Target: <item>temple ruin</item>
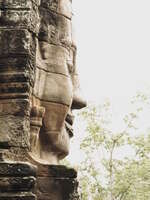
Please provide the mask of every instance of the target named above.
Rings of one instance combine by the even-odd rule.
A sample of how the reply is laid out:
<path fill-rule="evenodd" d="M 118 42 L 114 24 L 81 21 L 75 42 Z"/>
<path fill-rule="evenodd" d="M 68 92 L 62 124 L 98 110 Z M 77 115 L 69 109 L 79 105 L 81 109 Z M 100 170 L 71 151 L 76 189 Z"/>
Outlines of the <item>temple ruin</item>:
<path fill-rule="evenodd" d="M 76 65 L 76 47 L 73 36 L 72 27 L 72 0 L 0 0 L 0 200 L 79 200 L 77 174 L 76 170 L 59 165 L 59 161 L 68 155 L 70 139 L 73 135 L 73 131 L 72 126 L 74 117 L 72 113 L 72 109 L 80 109 L 86 106 L 86 102 L 80 97 L 80 87 Z"/>

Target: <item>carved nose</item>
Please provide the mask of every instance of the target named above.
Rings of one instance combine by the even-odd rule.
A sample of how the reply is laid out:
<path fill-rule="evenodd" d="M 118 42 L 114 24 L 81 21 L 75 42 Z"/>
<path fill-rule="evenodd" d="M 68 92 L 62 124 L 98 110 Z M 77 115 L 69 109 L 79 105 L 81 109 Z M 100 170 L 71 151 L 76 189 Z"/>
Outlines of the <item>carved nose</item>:
<path fill-rule="evenodd" d="M 77 92 L 77 90 L 74 94 L 72 104 L 71 108 L 72 106 L 72 109 L 81 109 L 87 106 L 87 103 L 84 99 L 80 93 L 81 92 Z"/>
<path fill-rule="evenodd" d="M 82 91 L 81 90 L 79 77 L 77 71 L 76 71 L 75 72 L 72 77 L 73 87 L 73 97 L 72 104 L 71 108 L 74 109 L 81 109 L 87 106 L 87 103 L 82 94 Z M 78 69 L 75 68 L 75 70 L 76 70 Z"/>

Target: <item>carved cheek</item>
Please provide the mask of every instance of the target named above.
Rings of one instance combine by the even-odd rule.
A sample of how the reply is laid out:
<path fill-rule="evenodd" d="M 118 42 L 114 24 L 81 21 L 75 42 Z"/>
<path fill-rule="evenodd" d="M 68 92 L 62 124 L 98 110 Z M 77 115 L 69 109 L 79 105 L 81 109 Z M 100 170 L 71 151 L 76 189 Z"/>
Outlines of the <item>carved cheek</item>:
<path fill-rule="evenodd" d="M 65 105 L 70 106 L 72 100 L 73 94 L 73 90 L 72 83 L 70 77 L 65 76 L 60 74 L 51 73 L 47 73 L 46 75 L 45 84 L 44 91 L 43 89 L 42 99 L 46 100 L 50 102 L 54 102 L 56 103 Z"/>
<path fill-rule="evenodd" d="M 60 132 L 64 126 L 64 122 L 69 109 L 69 106 L 64 105 L 59 103 L 47 102 L 42 102 L 42 104 L 45 108 L 45 114 L 43 122 L 44 122 L 44 127 L 46 132 L 56 131 Z"/>
<path fill-rule="evenodd" d="M 67 114 L 72 102 L 73 96 L 73 90 L 72 83 L 70 77 L 67 77 L 63 75 L 52 73 L 47 73 L 45 83 L 45 87 L 43 91 L 42 100 L 42 104 L 45 108 L 46 109 L 45 111 L 44 124 L 46 129 L 48 129 L 48 131 L 60 131 L 64 125 L 64 122 Z"/>

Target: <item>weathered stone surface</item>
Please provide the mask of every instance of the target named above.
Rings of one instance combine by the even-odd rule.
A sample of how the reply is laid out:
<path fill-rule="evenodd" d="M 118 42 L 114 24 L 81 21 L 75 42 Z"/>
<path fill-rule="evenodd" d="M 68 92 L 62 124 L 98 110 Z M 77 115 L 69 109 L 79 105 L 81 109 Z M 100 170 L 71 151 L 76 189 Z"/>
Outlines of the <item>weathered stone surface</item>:
<path fill-rule="evenodd" d="M 39 86 L 37 84 L 34 91 L 34 95 L 39 98 L 46 101 L 60 103 L 66 105 L 70 105 L 70 100 L 72 97 L 72 84 L 70 78 L 60 74 L 54 73 L 46 73 L 45 71 L 37 69 L 36 79 L 36 83 L 41 83 L 41 87 L 37 87 Z M 51 90 L 48 89 L 51 87 Z"/>
<path fill-rule="evenodd" d="M 0 162 L 0 199 L 3 200 L 35 200 L 36 198 L 36 196 L 31 192 L 34 192 L 36 181 L 36 177 L 35 179 L 36 173 L 36 167 L 28 163 L 18 162 L 19 163 L 15 162 L 11 163 L 12 162 Z"/>
<path fill-rule="evenodd" d="M 30 47 L 31 35 L 27 30 L 23 30 L 7 29 L 0 29 L 0 47 L 1 45 L 0 52 L 0 57 L 4 56 L 5 55 L 10 55 L 15 54 L 13 55 L 20 54 L 30 54 Z"/>
<path fill-rule="evenodd" d="M 0 0 L 0 9 L 4 9 L 2 10 L 7 9 L 17 9 L 15 10 L 20 9 L 28 9 L 26 10 L 31 9 L 32 4 L 31 0 L 12 0 L 14 1 L 10 0 Z"/>
<path fill-rule="evenodd" d="M 38 47 L 37 62 L 37 67 L 46 71 L 47 72 L 49 72 L 57 74 L 61 74 L 69 77 L 69 70 L 68 63 L 70 60 L 70 63 L 73 67 L 72 59 L 70 55 L 70 52 L 65 48 L 61 46 L 58 46 L 46 43 L 47 42 L 40 42 Z"/>
<path fill-rule="evenodd" d="M 62 15 L 66 16 L 66 17 L 71 19 L 72 15 L 72 2 L 69 0 L 60 0 L 59 2 L 58 13 L 62 14 Z"/>
<path fill-rule="evenodd" d="M 12 94 L 10 93 L 29 93 L 30 91 L 30 87 L 29 83 L 23 83 L 25 82 L 21 83 L 17 83 L 15 82 L 10 84 L 8 83 L 1 83 L 0 86 L 0 94 L 4 94 L 8 93 Z"/>
<path fill-rule="evenodd" d="M 29 148 L 29 130 L 30 122 L 28 117 L 24 117 L 9 115 L 0 116 L 0 135 L 3 136 L 4 134 L 6 138 L 7 136 L 9 146 L 16 147 Z M 1 137 L 0 139 L 1 141 Z"/>
<path fill-rule="evenodd" d="M 1 100 L 0 109 L 0 116 L 8 115 L 21 116 L 30 116 L 30 112 L 29 110 L 30 106 L 29 104 L 29 100 L 23 99 L 25 100 L 20 99 L 16 100 L 9 99 L 11 100 Z"/>
<path fill-rule="evenodd" d="M 38 186 L 37 191 L 37 195 L 39 200 L 43 200 L 41 199 L 47 200 L 51 200 L 55 199 L 56 200 L 60 200 L 62 199 L 62 195 L 61 184 L 60 185 L 59 180 L 55 180 L 48 178 L 40 178 L 42 177 L 38 178 L 37 183 Z"/>
<path fill-rule="evenodd" d="M 2 55 L 4 56 L 0 58 L 0 72 L 2 73 L 6 72 L 4 73 L 19 72 L 26 73 L 30 73 L 30 74 L 32 78 L 32 71 L 34 67 L 34 60 L 31 56 L 27 55 L 16 55 L 18 56 L 12 55 Z"/>
<path fill-rule="evenodd" d="M 19 161 L 27 162 L 29 161 L 27 157 L 27 150 L 25 148 L 17 147 L 11 147 L 9 141 L 10 140 L 6 141 L 4 144 L 4 142 L 0 142 L 0 161 L 4 161 L 2 162 L 10 160 L 16 162 L 21 162 Z"/>
<path fill-rule="evenodd" d="M 30 193 L 25 193 L 25 192 L 20 194 L 8 193 L 1 193 L 0 196 L 0 200 L 37 200 L 36 196 L 34 194 Z"/>
<path fill-rule="evenodd" d="M 63 16 L 62 16 L 58 14 L 47 10 L 48 9 L 42 8 L 40 10 L 41 22 L 39 35 L 39 39 L 42 41 L 45 41 L 52 44 L 58 45 L 62 45 L 69 48 L 72 42 L 72 33 L 71 35 L 72 30 L 71 21 Z"/>
<path fill-rule="evenodd" d="M 34 176 L 35 178 L 36 174 L 36 167 L 28 163 L 25 163 L 21 162 L 23 163 L 16 162 L 12 163 L 8 162 L 0 162 L 0 177 L 23 177 Z"/>
<path fill-rule="evenodd" d="M 34 82 L 34 59 L 29 56 L 18 57 L 17 59 L 14 57 L 8 57 L 8 59 L 6 54 L 3 58 L 0 58 L 0 86 L 5 87 L 2 85 L 9 84 L 9 88 L 11 86 L 12 88 L 13 84 L 11 83 L 19 83 L 23 84 L 26 83 L 30 85 L 31 86 L 33 86 Z M 13 94 L 15 90 L 16 89 L 14 89 Z M 4 91 L 3 94 L 5 95 Z M 5 91 L 7 91 L 6 89 Z"/>
<path fill-rule="evenodd" d="M 72 18 L 71 0 L 0 0 L 0 200 L 35 200 L 36 198 L 31 192 L 38 194 L 38 200 L 78 200 L 77 189 L 78 184 L 76 179 L 77 173 L 75 170 L 66 168 L 63 166 L 56 166 L 60 159 L 64 158 L 69 152 L 69 145 L 70 137 L 74 135 L 72 130 L 73 120 L 72 109 L 81 108 L 85 106 L 85 102 L 76 95 L 79 90 L 79 83 L 76 71 L 76 48 L 73 41 L 72 26 L 71 18 Z M 36 176 L 36 172 L 35 168 L 26 163 L 20 163 L 26 160 L 38 166 L 37 187 L 35 191 Z M 14 163 L 6 162 L 6 160 L 19 161 Z"/>
<path fill-rule="evenodd" d="M 69 0 L 52 0 L 48 1 L 46 0 L 42 0 L 41 2 L 41 6 L 50 10 L 51 11 L 53 11 L 59 13 L 60 15 L 64 15 L 65 17 L 70 18 L 72 17 L 72 12 L 71 1 Z"/>
<path fill-rule="evenodd" d="M 14 27 L 13 28 L 18 26 L 19 27 L 25 28 L 29 26 L 28 25 L 30 18 L 30 11 L 26 10 L 21 11 L 19 10 L 13 10 L 7 9 L 9 10 L 1 11 L 0 22 L 1 27 L 6 26 L 10 28 L 10 27 Z"/>
<path fill-rule="evenodd" d="M 8 73 L 0 73 L 0 83 L 5 83 L 20 82 L 29 82 L 30 78 L 30 76 L 29 72 L 19 72 L 21 73 L 17 72 L 12 72 Z"/>
<path fill-rule="evenodd" d="M 20 192 L 31 191 L 34 187 L 36 179 L 33 177 L 27 176 L 29 177 L 15 177 L 7 178 L 9 177 L 5 178 L 7 177 L 0 178 L 0 192 Z"/>
<path fill-rule="evenodd" d="M 39 177 L 38 180 L 38 189 L 37 193 L 39 200 L 54 200 L 52 199 L 59 200 L 77 200 L 77 197 L 79 197 L 77 194 L 77 190 L 78 184 L 77 180 L 69 178 L 52 178 L 50 179 L 46 177 Z"/>
<path fill-rule="evenodd" d="M 40 165 L 38 168 L 38 172 L 37 170 L 38 176 L 42 177 L 46 177 L 61 178 L 65 178 L 69 179 L 69 178 L 73 179 L 77 178 L 77 171 L 75 169 L 66 167 L 67 166 L 59 165 Z"/>
<path fill-rule="evenodd" d="M 41 4 L 41 0 L 31 0 L 36 6 L 40 6 Z"/>
<path fill-rule="evenodd" d="M 39 30 L 39 21 L 40 23 L 38 8 L 31 0 L 18 2 L 20 1 L 13 1 L 13 2 L 9 0 L 10 1 L 6 1 L 0 2 L 1 15 L 0 16 L 0 27 L 9 28 L 13 28 L 19 29 L 17 28 L 27 29 L 37 34 Z"/>

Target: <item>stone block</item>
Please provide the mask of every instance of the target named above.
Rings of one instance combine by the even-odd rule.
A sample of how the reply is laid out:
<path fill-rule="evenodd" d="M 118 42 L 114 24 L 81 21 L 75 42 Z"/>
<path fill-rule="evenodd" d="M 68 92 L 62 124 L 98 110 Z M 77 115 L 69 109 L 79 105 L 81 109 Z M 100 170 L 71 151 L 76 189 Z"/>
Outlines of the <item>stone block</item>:
<path fill-rule="evenodd" d="M 35 177 L 36 175 L 36 170 L 37 170 L 35 166 L 28 163 L 20 162 L 0 162 L 0 177 L 24 177 L 31 176 Z"/>
<path fill-rule="evenodd" d="M 41 23 L 40 27 L 39 38 L 41 41 L 46 41 L 52 44 L 62 45 L 67 47 L 71 45 L 72 41 L 72 36 L 71 32 L 72 32 L 71 20 L 65 17 L 54 12 L 49 11 L 46 9 L 41 7 L 40 10 Z"/>
<path fill-rule="evenodd" d="M 65 16 L 66 17 L 71 19 L 72 17 L 72 2 L 69 0 L 60 0 L 59 2 L 58 13 L 59 13 Z"/>
<path fill-rule="evenodd" d="M 31 192 L 34 192 L 36 181 L 36 177 L 35 179 L 36 173 L 36 167 L 26 162 L 0 162 L 0 200 L 36 200 L 36 196 Z"/>
<path fill-rule="evenodd" d="M 28 71 L 24 72 L 12 72 L 0 73 L 0 83 L 6 83 L 21 82 L 29 82 L 30 78 L 30 75 Z"/>
<path fill-rule="evenodd" d="M 51 178 L 52 179 L 45 177 L 46 178 L 40 177 L 37 180 L 37 195 L 39 200 L 54 200 L 52 199 L 58 200 L 62 200 L 62 190 L 61 186 L 59 182 L 60 181 L 55 179 L 55 180 Z"/>
<path fill-rule="evenodd" d="M 1 44 L 0 54 L 0 98 L 10 98 L 17 98 L 19 93 L 19 96 L 23 98 L 27 98 L 29 94 L 30 86 L 33 86 L 34 82 L 35 55 L 36 53 L 35 48 L 36 50 L 36 43 L 35 38 L 33 38 L 29 32 L 25 30 L 12 30 L 10 29 L 6 30 L 2 30 L 1 28 L 0 33 L 0 46 Z M 14 95 L 9 95 L 12 94 Z"/>
<path fill-rule="evenodd" d="M 5 143 L 0 142 L 0 161 L 6 161 L 10 160 L 16 162 L 22 161 L 23 162 L 28 162 L 27 151 L 26 149 L 18 147 L 10 147 L 10 146 L 9 142 L 5 142 Z"/>
<path fill-rule="evenodd" d="M 0 193 L 0 200 L 37 200 L 36 196 L 32 193 L 28 193 L 24 192 L 22 193 L 15 194 L 13 193 Z"/>
<path fill-rule="evenodd" d="M 41 7 L 48 9 L 48 10 L 57 12 L 58 10 L 59 5 L 59 1 L 57 0 L 51 0 L 47 1 L 45 0 L 41 0 Z"/>
<path fill-rule="evenodd" d="M 27 55 L 31 53 L 30 50 L 31 35 L 27 30 L 19 29 L 21 30 L 9 29 L 0 29 L 0 57 L 11 55 Z"/>
<path fill-rule="evenodd" d="M 41 3 L 41 5 L 42 7 L 55 12 L 59 13 L 59 14 L 64 16 L 68 18 L 71 18 L 72 16 L 72 12 L 71 1 L 69 0 L 58 0 L 60 1 L 52 0 L 48 1 L 46 0 L 42 0 Z"/>
<path fill-rule="evenodd" d="M 27 83 L 22 82 L 24 83 L 10 83 L 12 84 L 8 83 L 0 83 L 0 98 L 3 99 L 3 96 L 5 100 L 6 96 L 5 94 L 7 94 L 7 98 L 9 99 L 11 98 L 11 94 L 19 94 L 17 95 L 24 94 L 29 94 L 30 90 L 30 85 L 27 81 Z M 10 97 L 8 95 L 9 93 Z"/>
<path fill-rule="evenodd" d="M 78 200 L 79 198 L 77 188 L 78 190 L 78 182 L 76 178 L 77 178 L 77 171 L 72 168 L 69 168 L 65 166 L 61 165 L 40 165 L 38 166 L 37 175 L 37 194 L 38 200 L 54 200 L 52 199 L 59 200 Z"/>
<path fill-rule="evenodd" d="M 38 176 L 42 177 L 46 177 L 61 178 L 69 178 L 73 179 L 77 178 L 77 171 L 75 169 L 66 167 L 67 166 L 59 165 L 39 165 L 37 173 L 38 173 Z"/>
<path fill-rule="evenodd" d="M 59 200 L 75 200 L 75 198 L 75 197 L 78 197 L 77 190 L 78 185 L 78 181 L 76 179 L 66 178 L 55 178 L 43 177 L 39 177 L 37 180 L 37 195 L 39 200 L 54 200 L 52 199 Z M 77 200 L 77 198 L 76 199 Z"/>
<path fill-rule="evenodd" d="M 30 73 L 31 76 L 32 74 L 32 72 L 34 68 L 34 61 L 30 55 L 16 55 L 18 56 L 12 55 L 13 56 L 9 55 L 4 55 L 3 53 L 3 57 L 0 58 L 0 73 L 6 73 L 19 72 Z"/>
<path fill-rule="evenodd" d="M 4 177 L 0 178 L 0 193 L 7 192 L 24 192 L 31 191 L 34 187 L 36 179 L 33 177 L 28 176 L 26 177 Z"/>
<path fill-rule="evenodd" d="M 8 83 L 11 88 L 13 85 L 13 83 L 20 83 L 24 84 L 25 83 L 30 84 L 28 85 L 33 86 L 35 77 L 34 76 L 34 71 L 35 73 L 34 66 L 34 59 L 29 55 L 30 56 L 19 57 L 21 56 L 10 57 L 6 55 L 4 58 L 0 58 L 0 83 L 3 89 Z M 24 87 L 22 84 L 22 89 Z M 28 86 L 27 87 L 28 89 Z"/>
<path fill-rule="evenodd" d="M 8 2 L 8 0 L 5 2 L 0 2 L 0 7 L 1 11 L 0 18 L 0 27 L 9 28 L 16 28 L 28 29 L 33 32 L 36 33 L 38 33 L 39 27 L 39 21 L 40 23 L 38 8 L 31 0 L 25 1 L 13 1 L 13 2 L 9 0 Z"/>
<path fill-rule="evenodd" d="M 16 99 L 11 99 L 9 100 L 1 100 L 0 105 L 0 117 L 7 116 L 7 115 L 20 116 L 22 117 L 27 116 L 29 117 L 30 115 L 30 109 L 29 100 L 25 99 L 20 100 L 22 99 L 14 100 Z"/>
<path fill-rule="evenodd" d="M 0 116 L 0 135 L 2 136 L 0 139 L 4 137 L 6 138 L 6 141 L 4 142 L 8 142 L 9 146 L 12 147 L 16 147 L 29 148 L 30 126 L 30 122 L 29 117 L 25 117 L 9 115 L 3 115 L 5 116 Z"/>
<path fill-rule="evenodd" d="M 7 9 L 27 9 L 27 10 L 31 9 L 32 5 L 32 4 L 31 0 L 12 0 L 14 1 L 10 0 L 0 0 L 0 9 L 4 9 L 2 10 Z"/>
<path fill-rule="evenodd" d="M 19 11 L 17 10 L 13 11 L 15 10 L 11 10 L 7 9 L 9 10 L 1 11 L 0 20 L 0 26 L 3 27 L 11 28 L 16 27 L 20 27 L 25 28 L 29 27 L 27 25 L 29 22 L 30 11 L 26 10 L 22 11 L 23 10 Z"/>

